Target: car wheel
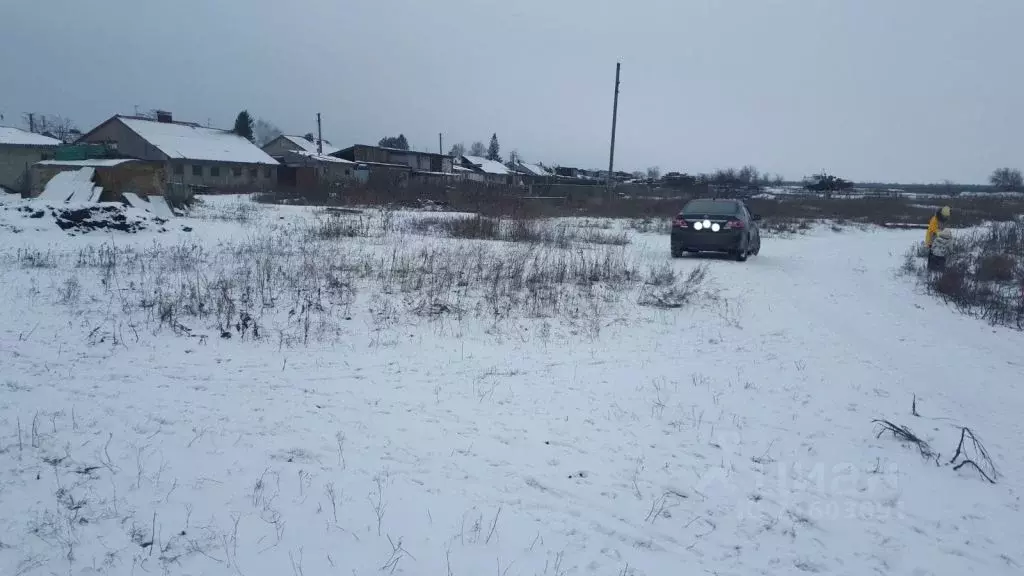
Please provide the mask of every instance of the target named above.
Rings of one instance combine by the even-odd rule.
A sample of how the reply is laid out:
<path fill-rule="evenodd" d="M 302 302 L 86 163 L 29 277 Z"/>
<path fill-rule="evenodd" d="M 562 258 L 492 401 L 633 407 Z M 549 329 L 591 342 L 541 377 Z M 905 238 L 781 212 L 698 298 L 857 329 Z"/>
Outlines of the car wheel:
<path fill-rule="evenodd" d="M 739 262 L 745 262 L 748 257 L 748 253 L 744 250 L 740 250 L 734 253 L 734 258 Z"/>
<path fill-rule="evenodd" d="M 672 258 L 681 258 L 683 255 L 683 250 L 674 248 L 671 249 L 671 254 Z"/>

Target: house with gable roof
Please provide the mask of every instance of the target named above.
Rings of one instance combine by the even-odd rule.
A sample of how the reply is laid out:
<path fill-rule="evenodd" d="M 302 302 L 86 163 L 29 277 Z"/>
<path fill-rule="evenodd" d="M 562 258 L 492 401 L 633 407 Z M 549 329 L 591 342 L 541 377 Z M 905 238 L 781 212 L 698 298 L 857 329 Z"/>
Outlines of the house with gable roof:
<path fill-rule="evenodd" d="M 483 157 L 468 155 L 464 155 L 458 158 L 460 167 L 464 169 L 466 179 L 489 184 L 515 185 L 519 183 L 519 175 L 500 162 L 489 160 Z"/>
<path fill-rule="evenodd" d="M 11 127 L 0 126 L 0 188 L 13 192 L 26 193 L 30 187 L 30 168 L 37 162 L 53 158 L 55 151 L 63 142 L 57 139 Z"/>
<path fill-rule="evenodd" d="M 104 122 L 81 137 L 79 142 L 103 144 L 116 149 L 120 156 L 164 163 L 168 183 L 215 190 L 255 190 L 272 186 L 276 183 L 278 162 L 250 141 L 232 132 L 174 120 L 169 112 L 158 112 L 156 118 L 117 115 Z"/>

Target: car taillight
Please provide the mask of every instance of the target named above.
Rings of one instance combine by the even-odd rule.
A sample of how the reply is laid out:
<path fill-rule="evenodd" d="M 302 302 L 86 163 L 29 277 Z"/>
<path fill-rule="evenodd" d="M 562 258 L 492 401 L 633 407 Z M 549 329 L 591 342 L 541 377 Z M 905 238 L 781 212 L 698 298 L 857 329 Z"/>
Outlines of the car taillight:
<path fill-rule="evenodd" d="M 729 229 L 743 229 L 746 225 L 740 220 L 732 220 L 726 223 L 726 227 Z"/>
<path fill-rule="evenodd" d="M 673 221 L 673 227 L 680 228 L 688 228 L 688 223 L 681 217 L 676 217 Z"/>

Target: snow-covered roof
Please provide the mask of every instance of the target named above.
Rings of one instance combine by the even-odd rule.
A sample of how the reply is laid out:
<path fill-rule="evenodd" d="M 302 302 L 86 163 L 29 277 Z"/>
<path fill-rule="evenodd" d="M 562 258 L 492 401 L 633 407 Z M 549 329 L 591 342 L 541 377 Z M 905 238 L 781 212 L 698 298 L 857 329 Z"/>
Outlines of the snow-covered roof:
<path fill-rule="evenodd" d="M 477 156 L 463 156 L 468 162 L 476 166 L 483 172 L 488 174 L 503 175 L 510 174 L 509 170 L 502 163 Z"/>
<path fill-rule="evenodd" d="M 325 142 L 324 150 L 324 154 L 318 154 L 314 151 L 296 150 L 298 151 L 289 151 L 288 153 L 299 157 L 306 158 L 315 161 L 333 163 L 354 165 L 358 163 L 332 156 L 327 156 L 328 150 Z"/>
<path fill-rule="evenodd" d="M 119 117 L 120 121 L 142 138 L 172 159 L 180 159 L 253 164 L 277 164 L 279 163 L 250 141 L 231 132 L 181 123 L 168 123 L 129 117 Z"/>
<path fill-rule="evenodd" d="M 317 153 L 318 147 L 315 141 L 311 142 L 302 136 L 293 136 L 285 135 L 284 138 L 308 152 Z M 341 148 L 334 146 L 325 139 L 322 140 L 323 148 L 323 155 L 329 155 L 341 151 Z"/>
<path fill-rule="evenodd" d="M 110 167 L 129 162 L 137 161 L 133 159 L 90 159 L 88 160 L 64 161 L 50 160 L 38 162 L 39 165 L 54 166 L 83 167 Z"/>
<path fill-rule="evenodd" d="M 553 174 L 540 166 L 535 164 L 521 163 L 517 166 L 534 176 L 550 176 Z"/>
<path fill-rule="evenodd" d="M 63 142 L 57 139 L 42 135 L 33 133 L 12 127 L 0 126 L 0 145 L 31 146 L 58 146 L 63 145 Z"/>

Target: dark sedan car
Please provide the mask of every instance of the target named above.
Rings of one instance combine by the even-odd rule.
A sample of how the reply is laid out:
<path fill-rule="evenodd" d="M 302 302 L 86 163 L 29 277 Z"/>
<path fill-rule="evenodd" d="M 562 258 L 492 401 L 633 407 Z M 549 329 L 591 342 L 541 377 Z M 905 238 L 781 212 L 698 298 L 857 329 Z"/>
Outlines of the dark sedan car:
<path fill-rule="evenodd" d="M 716 252 L 729 254 L 740 261 L 745 261 L 749 255 L 755 255 L 759 253 L 761 243 L 759 229 L 757 223 L 761 217 L 751 214 L 742 200 L 726 199 L 694 199 L 687 203 L 673 221 L 671 235 L 671 252 L 673 257 L 681 257 L 683 253 Z"/>

